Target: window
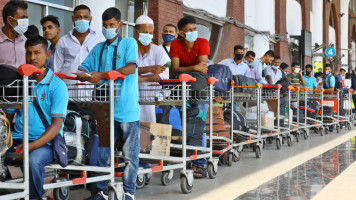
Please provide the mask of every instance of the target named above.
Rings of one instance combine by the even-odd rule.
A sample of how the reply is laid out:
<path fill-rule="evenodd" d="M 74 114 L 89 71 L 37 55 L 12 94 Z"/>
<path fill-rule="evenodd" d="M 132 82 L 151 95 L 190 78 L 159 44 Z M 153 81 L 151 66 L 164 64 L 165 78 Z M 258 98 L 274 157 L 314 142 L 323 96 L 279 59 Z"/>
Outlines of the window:
<path fill-rule="evenodd" d="M 62 36 L 66 33 L 68 33 L 72 28 L 73 30 L 72 13 L 75 5 L 74 0 L 25 0 L 25 2 L 27 2 L 29 6 L 27 11 L 28 11 L 30 25 L 34 25 L 38 28 L 41 35 L 42 35 L 42 28 L 40 22 L 41 18 L 48 15 L 53 15 L 58 17 L 60 22 L 61 30 L 60 36 Z"/>
<path fill-rule="evenodd" d="M 116 6 L 121 12 L 121 17 L 123 22 L 123 26 L 120 30 L 120 34 L 124 37 L 134 37 L 134 33 L 135 19 L 136 18 L 143 14 L 147 14 L 147 5 L 148 7 L 147 1 L 143 1 L 123 0 L 116 0 Z"/>
<path fill-rule="evenodd" d="M 244 48 L 248 48 L 248 51 L 253 51 L 253 36 L 252 36 L 249 34 L 245 34 L 245 39 L 244 39 L 245 41 Z"/>

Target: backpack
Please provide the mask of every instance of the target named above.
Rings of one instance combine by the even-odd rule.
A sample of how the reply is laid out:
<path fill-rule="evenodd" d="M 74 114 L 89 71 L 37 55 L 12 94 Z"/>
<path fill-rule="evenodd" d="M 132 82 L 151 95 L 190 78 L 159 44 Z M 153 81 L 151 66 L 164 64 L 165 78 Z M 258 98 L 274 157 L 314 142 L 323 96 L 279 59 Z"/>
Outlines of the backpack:
<path fill-rule="evenodd" d="M 247 132 L 249 131 L 249 127 L 246 119 L 241 113 L 233 111 L 233 129 L 239 131 Z M 225 121 L 231 124 L 231 109 L 229 108 L 224 111 L 224 117 Z"/>
<path fill-rule="evenodd" d="M 95 166 L 97 165 L 99 141 L 98 134 L 97 124 L 95 116 L 90 110 L 79 107 L 78 105 L 72 102 L 68 102 L 68 109 L 66 118 L 64 122 L 64 126 L 63 131 L 64 136 L 68 150 L 68 160 L 71 164 L 78 165 L 90 165 Z"/>
<path fill-rule="evenodd" d="M 335 82 L 334 92 L 335 91 L 339 90 L 338 89 L 342 91 L 343 91 L 343 87 L 344 89 L 342 82 L 335 77 L 334 76 Z M 328 84 L 330 89 L 330 83 L 331 75 L 328 79 Z M 327 88 L 326 83 L 324 83 L 324 88 Z"/>
<path fill-rule="evenodd" d="M 190 89 L 193 91 L 199 91 L 206 88 L 208 85 L 207 81 L 209 77 L 207 74 L 199 72 L 184 72 L 184 74 L 187 74 L 197 79 L 195 80 L 197 81 L 188 83 L 186 84 L 191 85 Z M 172 72 L 174 73 L 170 73 L 170 79 L 178 79 L 180 74 L 183 74 L 180 72 Z"/>
<path fill-rule="evenodd" d="M 283 94 L 287 92 L 288 85 L 289 87 L 291 84 L 289 80 L 285 77 L 283 78 L 282 78 L 276 82 L 276 85 L 280 84 L 282 87 L 280 90 L 281 94 Z M 282 72 L 283 74 L 285 73 L 283 72 Z"/>
<path fill-rule="evenodd" d="M 160 107 L 156 107 L 156 123 L 167 124 L 172 125 L 172 132 L 171 137 L 172 143 L 176 143 L 181 144 L 180 138 L 182 134 L 182 126 L 180 112 L 178 109 L 172 106 L 158 106 Z"/>
<path fill-rule="evenodd" d="M 243 75 L 235 75 L 234 74 L 233 79 L 235 82 L 235 86 L 256 86 L 257 82 L 252 78 L 247 77 Z M 256 89 L 252 88 L 235 88 L 235 92 L 252 92 Z"/>
<path fill-rule="evenodd" d="M 187 121 L 186 125 L 187 141 L 187 145 L 200 146 L 202 145 L 202 137 L 204 132 L 205 124 L 207 117 L 207 113 L 206 113 L 202 110 L 198 108 L 188 108 L 189 104 L 187 107 Z"/>
<path fill-rule="evenodd" d="M 303 117 L 304 115 L 304 111 L 307 110 L 307 117 L 314 118 L 315 120 L 316 116 L 316 115 L 321 106 L 320 107 L 320 103 L 316 101 L 309 101 L 308 99 L 307 104 L 307 108 L 305 108 L 305 103 L 304 101 L 300 101 L 300 105 L 299 107 L 302 111 L 303 109 Z"/>
<path fill-rule="evenodd" d="M 214 84 L 214 89 L 221 92 L 228 91 L 230 88 L 230 84 L 233 77 L 232 73 L 229 67 L 224 65 L 216 64 L 212 65 L 209 65 L 208 68 L 208 76 L 217 78 L 220 81 Z"/>
<path fill-rule="evenodd" d="M 22 88 L 22 84 L 23 85 L 22 81 L 16 82 L 14 81 L 18 80 L 22 80 L 22 78 L 15 67 L 10 65 L 1 64 L 0 67 L 0 85 L 10 85 L 10 84 L 15 87 L 10 88 L 6 88 L 0 89 L 0 101 L 20 101 L 21 96 L 23 91 L 17 88 L 17 87 Z M 5 97 L 6 95 L 6 99 L 5 99 L 1 97 Z M 16 96 L 20 97 L 18 98 L 14 97 Z"/>

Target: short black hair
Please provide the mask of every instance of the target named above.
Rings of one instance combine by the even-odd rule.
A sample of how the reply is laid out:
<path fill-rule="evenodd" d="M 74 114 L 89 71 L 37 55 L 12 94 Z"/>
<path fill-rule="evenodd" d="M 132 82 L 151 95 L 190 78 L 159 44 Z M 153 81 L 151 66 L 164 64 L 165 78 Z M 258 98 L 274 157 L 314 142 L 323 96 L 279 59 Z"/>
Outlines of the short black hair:
<path fill-rule="evenodd" d="M 331 65 L 332 64 L 325 64 L 325 68 L 328 67 L 332 68 Z"/>
<path fill-rule="evenodd" d="M 346 71 L 346 70 L 342 68 L 341 67 L 340 72 L 343 71 L 347 72 Z"/>
<path fill-rule="evenodd" d="M 34 36 L 27 39 L 25 45 L 26 48 L 30 46 L 35 46 L 39 44 L 42 44 L 45 50 L 47 51 L 48 47 L 48 43 L 46 39 L 43 37 L 39 35 L 35 36 Z"/>
<path fill-rule="evenodd" d="M 240 45 L 235 45 L 234 48 L 234 53 L 235 51 L 241 49 L 239 50 L 244 50 L 244 48 Z"/>
<path fill-rule="evenodd" d="M 58 17 L 52 15 L 48 15 L 48 16 L 43 17 L 40 22 L 43 27 L 43 24 L 48 21 L 50 21 L 55 25 L 58 27 L 60 27 L 60 23 L 59 22 Z"/>
<path fill-rule="evenodd" d="M 76 6 L 74 9 L 73 13 L 75 14 L 76 11 L 81 10 L 89 10 L 89 13 L 91 13 L 91 11 L 89 7 L 83 4 Z"/>
<path fill-rule="evenodd" d="M 37 27 L 35 25 L 32 25 L 28 26 L 28 29 L 24 34 L 26 38 L 29 38 L 39 35 L 39 31 Z"/>
<path fill-rule="evenodd" d="M 264 56 L 268 56 L 267 55 L 271 57 L 274 57 L 275 54 L 273 50 L 268 50 L 264 55 Z"/>
<path fill-rule="evenodd" d="M 186 16 L 182 18 L 181 18 L 178 23 L 177 25 L 179 30 L 181 30 L 188 24 L 196 24 L 196 21 L 194 17 L 190 16 Z"/>
<path fill-rule="evenodd" d="M 247 51 L 246 55 L 244 56 L 246 57 L 250 55 L 253 57 L 257 57 L 256 56 L 255 52 L 251 51 Z"/>
<path fill-rule="evenodd" d="M 318 72 L 314 74 L 315 79 L 316 78 L 324 75 L 323 74 L 322 72 Z"/>
<path fill-rule="evenodd" d="M 169 26 L 174 28 L 176 32 L 178 31 L 176 26 L 172 24 L 167 24 L 163 27 L 163 31 L 167 26 Z"/>
<path fill-rule="evenodd" d="M 106 9 L 102 15 L 102 21 L 106 21 L 111 19 L 114 18 L 115 18 L 119 23 L 121 19 L 121 14 L 120 10 L 114 7 L 109 7 L 111 8 Z"/>
<path fill-rule="evenodd" d="M 284 62 L 280 64 L 280 67 L 282 70 L 289 67 L 290 66 L 286 63 Z"/>
<path fill-rule="evenodd" d="M 297 62 L 293 62 L 291 65 L 291 67 L 299 66 L 301 65 Z"/>
<path fill-rule="evenodd" d="M 280 56 L 275 54 L 274 56 L 275 57 L 273 58 L 278 60 L 282 58 Z"/>
<path fill-rule="evenodd" d="M 11 0 L 3 7 L 2 14 L 4 23 L 7 23 L 7 17 L 11 16 L 13 17 L 16 13 L 19 8 L 21 8 L 27 10 L 28 6 L 28 4 L 26 2 L 18 0 Z"/>
<path fill-rule="evenodd" d="M 313 66 L 310 64 L 309 64 L 305 66 L 305 70 L 306 69 L 308 68 L 313 69 Z"/>

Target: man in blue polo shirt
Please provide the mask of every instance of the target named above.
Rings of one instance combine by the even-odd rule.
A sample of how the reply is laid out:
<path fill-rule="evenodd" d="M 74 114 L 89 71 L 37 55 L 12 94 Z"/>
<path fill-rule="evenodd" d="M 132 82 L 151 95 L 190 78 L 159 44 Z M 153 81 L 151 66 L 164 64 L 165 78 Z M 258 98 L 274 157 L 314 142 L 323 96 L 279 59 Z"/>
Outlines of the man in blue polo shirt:
<path fill-rule="evenodd" d="M 330 64 L 326 64 L 325 67 L 325 73 L 326 77 L 324 79 L 324 87 L 323 85 L 324 91 L 330 92 L 333 92 L 335 87 L 335 78 L 332 73 L 332 68 Z"/>
<path fill-rule="evenodd" d="M 45 166 L 51 163 L 53 159 L 52 147 L 51 140 L 58 134 L 63 135 L 63 121 L 66 115 L 68 100 L 68 92 L 67 87 L 64 82 L 54 75 L 51 69 L 44 68 L 46 61 L 49 57 L 48 44 L 46 39 L 40 36 L 35 36 L 26 41 L 25 45 L 26 51 L 26 63 L 44 69 L 44 73 L 32 77 L 36 82 L 36 86 L 34 89 L 34 95 L 50 126 L 46 129 L 39 116 L 33 103 L 29 103 L 29 156 L 29 179 L 30 199 L 42 199 L 44 178 L 45 176 Z M 10 122 L 12 122 L 15 112 L 17 115 L 14 130 L 12 133 L 13 141 L 13 146 L 7 151 L 13 152 L 17 149 L 22 149 L 23 133 L 23 110 L 21 109 L 15 110 L 9 109 L 5 111 Z M 14 161 L 9 158 L 5 160 L 5 165 L 17 164 L 19 160 Z"/>
<path fill-rule="evenodd" d="M 311 90 L 315 90 L 317 89 L 317 85 L 316 78 L 313 76 L 312 75 L 313 68 L 312 65 L 309 64 L 305 66 L 306 72 L 305 76 L 304 74 L 304 79 L 306 83 L 306 85 L 302 87 L 304 88 L 307 87 Z"/>
<path fill-rule="evenodd" d="M 140 133 L 139 125 L 140 115 L 139 100 L 137 63 L 138 57 L 138 47 L 134 38 L 123 38 L 118 34 L 122 24 L 120 11 L 116 8 L 112 7 L 107 9 L 102 15 L 103 25 L 103 34 L 107 40 L 95 46 L 88 56 L 80 66 L 79 69 L 88 72 L 93 76 L 81 81 L 88 81 L 93 83 L 97 83 L 101 80 L 105 79 L 105 72 L 112 70 L 116 70 L 121 73 L 126 75 L 125 79 L 116 81 L 121 84 L 119 98 L 115 103 L 115 139 L 122 135 L 123 141 L 123 154 L 126 166 L 123 176 L 123 181 L 126 200 L 135 199 L 136 187 L 136 181 L 139 159 L 138 157 L 140 149 L 139 137 Z M 98 193 L 88 198 L 98 200 L 107 199 L 107 181 L 97 183 Z M 106 147 L 99 147 L 99 166 L 107 166 L 108 160 L 110 153 L 110 149 Z M 113 61 L 113 54 L 115 58 Z"/>

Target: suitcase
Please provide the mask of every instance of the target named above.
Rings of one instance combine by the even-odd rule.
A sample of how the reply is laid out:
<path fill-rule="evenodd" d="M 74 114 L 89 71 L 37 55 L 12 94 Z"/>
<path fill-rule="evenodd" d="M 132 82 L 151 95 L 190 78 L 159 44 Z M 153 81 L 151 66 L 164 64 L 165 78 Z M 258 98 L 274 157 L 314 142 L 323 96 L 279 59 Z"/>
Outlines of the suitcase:
<path fill-rule="evenodd" d="M 150 127 L 144 124 L 140 123 L 140 153 L 150 153 L 150 152 L 152 149 L 152 142 L 155 138 L 155 137 L 150 131 Z"/>
<path fill-rule="evenodd" d="M 230 137 L 230 133 L 227 130 L 225 125 L 223 108 L 223 104 L 213 104 L 213 114 L 212 112 L 213 117 L 212 122 L 213 120 L 213 134 L 217 136 L 220 136 L 229 138 Z M 208 111 L 208 116 L 206 120 L 206 131 L 209 131 L 210 129 L 210 108 Z"/>
<path fill-rule="evenodd" d="M 234 112 L 233 125 L 234 130 L 242 131 L 244 132 L 248 132 L 249 130 L 248 124 L 246 119 L 242 114 L 238 112 Z M 231 109 L 228 109 L 224 111 L 224 117 L 225 123 L 231 124 Z"/>

